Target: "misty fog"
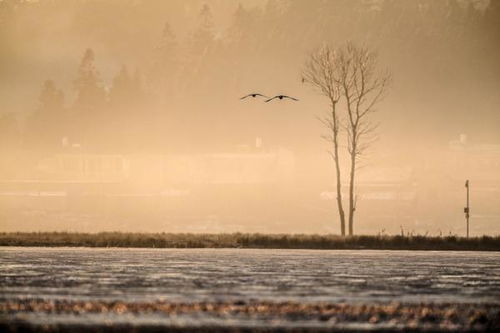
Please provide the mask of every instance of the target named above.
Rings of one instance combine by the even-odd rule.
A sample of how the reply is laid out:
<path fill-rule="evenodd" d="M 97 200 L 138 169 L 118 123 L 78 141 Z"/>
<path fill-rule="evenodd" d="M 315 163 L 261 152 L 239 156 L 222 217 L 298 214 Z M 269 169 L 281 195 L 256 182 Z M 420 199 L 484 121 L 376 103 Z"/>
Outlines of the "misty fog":
<path fill-rule="evenodd" d="M 471 183 L 471 235 L 500 235 L 500 1 L 444 0 L 267 0 L 228 1 L 172 0 L 0 0 L 0 231 L 60 231 L 225 232 L 340 233 L 335 202 L 335 177 L 328 143 L 321 138 L 326 129 L 317 118 L 329 111 L 328 101 L 300 79 L 307 56 L 323 45 L 339 47 L 350 41 L 377 51 L 379 68 L 391 72 L 393 81 L 372 120 L 378 123 L 377 138 L 363 159 L 357 182 L 356 234 L 465 234 L 465 179 Z M 270 96 L 283 94 L 295 97 L 300 101 L 239 98 L 255 91 Z M 348 167 L 346 152 L 341 157 L 342 167 Z"/>

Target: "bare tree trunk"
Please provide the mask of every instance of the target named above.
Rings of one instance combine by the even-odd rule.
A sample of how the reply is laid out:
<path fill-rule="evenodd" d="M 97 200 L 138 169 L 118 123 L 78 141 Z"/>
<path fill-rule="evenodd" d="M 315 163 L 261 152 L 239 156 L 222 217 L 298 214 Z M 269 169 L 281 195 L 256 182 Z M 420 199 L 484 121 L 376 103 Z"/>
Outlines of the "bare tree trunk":
<path fill-rule="evenodd" d="M 349 226 L 349 236 L 353 236 L 354 234 L 353 226 L 354 222 L 354 215 L 356 207 L 355 206 L 355 195 L 354 188 L 355 180 L 356 160 L 356 156 L 352 153 L 351 158 L 350 178 L 349 185 L 349 215 L 348 220 Z"/>
<path fill-rule="evenodd" d="M 332 114 L 333 124 L 332 128 L 333 154 L 332 153 L 335 164 L 336 176 L 336 187 L 337 197 L 336 197 L 339 215 L 340 220 L 341 234 L 344 237 L 346 233 L 345 228 L 345 213 L 343 208 L 341 186 L 342 188 L 341 179 L 340 165 L 338 151 L 339 144 L 338 139 L 339 126 L 336 111 L 336 101 L 332 101 Z"/>

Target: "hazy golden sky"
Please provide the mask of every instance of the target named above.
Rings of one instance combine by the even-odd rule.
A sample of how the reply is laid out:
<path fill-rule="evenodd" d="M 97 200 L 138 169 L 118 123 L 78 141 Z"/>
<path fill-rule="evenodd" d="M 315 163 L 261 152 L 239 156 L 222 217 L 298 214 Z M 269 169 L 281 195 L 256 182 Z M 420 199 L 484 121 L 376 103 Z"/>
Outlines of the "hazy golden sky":
<path fill-rule="evenodd" d="M 466 177 L 478 186 L 474 197 L 477 233 L 499 232 L 500 206 L 500 84 L 499 3 L 489 2 L 410 0 L 404 1 L 325 1 L 279 0 L 229 1 L 174 0 L 166 1 L 117 0 L 31 1 L 4 0 L 0 2 L 0 124 L 1 148 L 0 181 L 118 181 L 123 185 L 101 189 L 99 195 L 108 194 L 114 198 L 99 207 L 99 199 L 81 200 L 13 197 L 40 190 L 39 186 L 2 185 L 0 203 L 4 209 L 0 230 L 74 230 L 219 231 L 338 232 L 332 194 L 334 186 L 333 169 L 327 153 L 328 143 L 319 137 L 326 131 L 317 118 L 328 111 L 328 101 L 301 81 L 300 74 L 308 55 L 322 45 L 343 46 L 348 40 L 377 51 L 380 68 L 392 72 L 393 83 L 372 121 L 380 123 L 377 142 L 373 145 L 360 173 L 360 198 L 357 231 L 370 234 L 384 229 L 397 233 L 401 225 L 417 232 L 463 232 L 463 182 Z M 269 95 L 284 94 L 296 97 L 299 101 L 275 101 L 268 103 L 252 99 L 238 99 L 252 91 Z M 82 93 L 81 85 L 86 79 L 84 65 L 97 77 L 96 90 Z M 83 168 L 96 168 L 95 175 L 64 172 L 64 163 L 78 163 Z M 121 156 L 120 162 L 97 161 L 94 167 L 88 156 Z M 45 191 L 69 195 L 68 187 L 46 186 Z M 65 162 L 61 155 L 80 155 L 80 162 Z M 126 207 L 126 195 L 145 195 Z M 163 193 L 162 199 L 146 200 L 145 193 Z M 115 173 L 102 169 L 106 163 L 116 163 Z M 93 58 L 85 64 L 84 55 L 89 48 Z M 462 135 L 462 146 L 449 143 Z"/>

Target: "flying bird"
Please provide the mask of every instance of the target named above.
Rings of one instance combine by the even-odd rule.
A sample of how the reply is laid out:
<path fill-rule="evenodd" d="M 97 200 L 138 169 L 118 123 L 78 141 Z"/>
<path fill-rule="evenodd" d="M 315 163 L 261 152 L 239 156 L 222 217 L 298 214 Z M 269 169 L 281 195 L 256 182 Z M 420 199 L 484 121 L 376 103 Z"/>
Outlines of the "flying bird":
<path fill-rule="evenodd" d="M 263 95 L 259 93 L 253 93 L 249 94 L 240 98 L 240 100 L 242 100 L 248 97 L 252 97 L 254 98 L 258 96 L 260 97 L 269 98 L 268 96 Z"/>
<path fill-rule="evenodd" d="M 298 101 L 298 99 L 288 96 L 284 95 L 277 95 L 265 101 L 266 102 L 270 102 L 272 100 L 277 98 L 281 100 L 285 98 L 292 99 L 290 100 Z"/>

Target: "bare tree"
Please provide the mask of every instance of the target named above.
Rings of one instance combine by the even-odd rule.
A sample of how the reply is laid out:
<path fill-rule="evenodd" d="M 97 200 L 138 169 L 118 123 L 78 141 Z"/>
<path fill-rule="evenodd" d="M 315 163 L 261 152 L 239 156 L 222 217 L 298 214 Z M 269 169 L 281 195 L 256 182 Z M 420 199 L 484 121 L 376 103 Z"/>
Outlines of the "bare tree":
<path fill-rule="evenodd" d="M 336 49 L 326 45 L 311 54 L 306 62 L 302 74 L 303 82 L 308 83 L 330 100 L 330 110 L 327 116 L 318 118 L 330 132 L 324 138 L 333 145 L 329 152 L 334 161 L 336 176 L 337 203 L 341 227 L 341 234 L 345 237 L 345 213 L 343 209 L 341 175 L 339 152 L 340 145 L 339 134 L 342 126 L 345 130 L 347 137 L 347 149 L 350 161 L 349 180 L 348 235 L 354 235 L 354 216 L 356 209 L 355 179 L 358 162 L 376 138 L 375 133 L 378 124 L 372 120 L 370 116 L 375 111 L 375 107 L 382 99 L 392 78 L 389 74 L 377 71 L 377 55 L 367 48 L 358 47 L 349 42 L 346 46 Z M 341 97 L 344 101 L 346 114 L 344 122 L 339 115 L 338 108 Z"/>
<path fill-rule="evenodd" d="M 357 165 L 360 159 L 376 138 L 375 133 L 378 124 L 371 119 L 371 114 L 375 112 L 375 107 L 381 100 L 387 90 L 391 77 L 389 73 L 377 71 L 377 55 L 367 48 L 354 46 L 351 42 L 344 47 L 336 50 L 335 64 L 336 82 L 340 88 L 342 96 L 345 100 L 347 115 L 345 125 L 347 134 L 348 148 L 350 159 L 349 190 L 349 215 L 348 219 L 349 227 L 349 235 L 353 235 L 354 217 L 356 209 L 355 178 Z"/>
<path fill-rule="evenodd" d="M 333 49 L 326 45 L 311 54 L 305 64 L 302 74 L 302 78 L 303 82 L 308 83 L 329 100 L 330 104 L 330 110 L 326 116 L 318 118 L 328 130 L 328 134 L 322 137 L 333 145 L 329 152 L 333 159 L 335 168 L 336 180 L 336 189 L 337 197 L 336 197 L 340 221 L 341 235 L 345 237 L 345 215 L 342 202 L 341 179 L 341 172 L 339 154 L 339 134 L 341 122 L 337 110 L 337 104 L 341 96 L 341 87 L 338 80 L 336 71 L 337 63 L 336 55 Z"/>

